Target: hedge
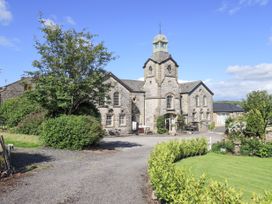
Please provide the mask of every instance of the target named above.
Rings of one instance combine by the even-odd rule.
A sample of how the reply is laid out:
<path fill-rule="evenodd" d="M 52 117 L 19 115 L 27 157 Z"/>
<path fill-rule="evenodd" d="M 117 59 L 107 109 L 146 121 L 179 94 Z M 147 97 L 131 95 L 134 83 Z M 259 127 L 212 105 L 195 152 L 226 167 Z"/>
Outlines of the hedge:
<path fill-rule="evenodd" d="M 42 124 L 41 131 L 40 135 L 43 142 L 46 146 L 63 149 L 79 150 L 87 147 L 98 142 L 104 135 L 104 130 L 103 130 L 100 122 L 96 118 L 89 116 L 63 115 L 59 117 L 49 119 Z"/>
<path fill-rule="evenodd" d="M 166 203 L 206 203 L 235 204 L 243 203 L 242 198 L 242 193 L 237 191 L 226 183 L 209 180 L 209 181 L 203 176 L 199 178 L 195 178 L 190 172 L 191 171 L 181 168 L 176 168 L 174 163 L 179 160 L 189 157 L 206 154 L 207 152 L 207 141 L 203 138 L 198 139 L 166 142 L 156 145 L 151 154 L 148 163 L 148 172 L 152 186 L 158 199 Z M 270 203 L 272 200 L 271 193 L 259 197 L 255 195 L 253 198 L 254 203 Z"/>
<path fill-rule="evenodd" d="M 41 108 L 38 104 L 31 101 L 30 101 L 26 95 L 23 95 L 18 97 L 6 100 L 0 107 L 0 114 L 1 124 L 0 125 L 5 125 L 10 128 L 15 127 L 16 127 L 21 120 L 27 115 L 33 112 L 37 112 L 41 110 Z"/>

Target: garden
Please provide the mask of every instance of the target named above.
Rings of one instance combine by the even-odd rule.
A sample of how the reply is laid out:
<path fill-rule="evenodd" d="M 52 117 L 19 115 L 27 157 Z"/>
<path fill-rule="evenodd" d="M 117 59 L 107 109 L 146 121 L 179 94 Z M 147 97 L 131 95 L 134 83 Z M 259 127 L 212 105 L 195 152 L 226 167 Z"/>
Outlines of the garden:
<path fill-rule="evenodd" d="M 247 113 L 237 118 L 229 118 L 226 122 L 226 136 L 223 141 L 213 144 L 210 152 L 208 152 L 206 139 L 196 139 L 185 141 L 179 140 L 158 144 L 151 153 L 148 165 L 148 172 L 153 190 L 157 198 L 161 201 L 167 203 L 253 203 L 272 203 L 272 194 L 271 190 L 272 184 L 272 142 L 266 137 L 267 128 L 271 122 L 272 116 L 272 96 L 265 91 L 255 91 L 248 94 L 247 98 L 243 102 L 243 107 Z"/>
<path fill-rule="evenodd" d="M 48 26 L 40 16 L 41 30 L 43 36 L 42 40 L 35 40 L 35 47 L 41 59 L 33 61 L 33 67 L 37 70 L 27 72 L 25 75 L 31 79 L 31 84 L 29 89 L 25 90 L 24 94 L 6 100 L 0 106 L 0 135 L 3 135 L 6 144 L 12 144 L 16 147 L 29 148 L 36 148 L 42 146 L 61 149 L 80 150 L 87 148 L 95 144 L 103 137 L 105 133 L 101 125 L 99 112 L 95 104 L 106 98 L 111 85 L 103 83 L 108 73 L 103 69 L 106 64 L 114 59 L 113 54 L 107 50 L 101 42 L 94 42 L 95 35 L 85 31 L 78 32 L 73 29 L 64 30 L 61 25 Z"/>

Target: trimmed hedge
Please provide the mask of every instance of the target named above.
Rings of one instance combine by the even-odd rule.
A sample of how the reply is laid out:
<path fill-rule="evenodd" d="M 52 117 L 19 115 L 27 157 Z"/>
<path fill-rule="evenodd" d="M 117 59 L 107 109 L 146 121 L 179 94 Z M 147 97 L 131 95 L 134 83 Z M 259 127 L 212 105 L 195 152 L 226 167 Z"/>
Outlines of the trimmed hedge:
<path fill-rule="evenodd" d="M 105 133 L 99 121 L 97 121 L 94 117 L 88 116 L 63 115 L 62 116 L 55 118 L 50 119 L 46 121 L 42 124 L 41 134 L 40 135 L 42 140 L 46 146 L 63 149 L 79 150 L 87 147 L 99 141 L 103 137 Z"/>
<path fill-rule="evenodd" d="M 215 203 L 228 204 L 237 203 L 235 204 L 243 203 L 242 199 L 242 194 L 231 187 L 226 182 L 222 183 L 215 181 L 208 180 L 203 176 L 199 178 L 195 178 L 190 172 L 191 171 L 181 168 L 176 168 L 174 162 L 192 156 L 207 154 L 207 142 L 205 138 L 198 139 L 166 142 L 156 145 L 151 154 L 148 164 L 148 172 L 152 186 L 158 199 L 166 203 L 193 203 L 191 204 L 200 203 Z M 269 203 L 272 201 L 271 194 L 266 194 L 262 197 L 254 196 L 253 200 L 262 203 L 266 202 Z"/>

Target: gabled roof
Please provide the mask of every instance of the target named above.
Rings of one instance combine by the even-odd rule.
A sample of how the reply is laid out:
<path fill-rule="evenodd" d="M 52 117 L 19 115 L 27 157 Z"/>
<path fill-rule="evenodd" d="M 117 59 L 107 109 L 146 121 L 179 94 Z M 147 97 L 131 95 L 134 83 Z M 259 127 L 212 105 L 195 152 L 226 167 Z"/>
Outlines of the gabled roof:
<path fill-rule="evenodd" d="M 131 80 L 122 80 L 115 76 L 113 73 L 109 72 L 108 77 L 112 77 L 113 78 L 126 88 L 128 91 L 133 92 L 145 92 L 140 88 L 142 88 L 144 83 L 143 81 Z"/>
<path fill-rule="evenodd" d="M 241 106 L 233 104 L 225 103 L 215 103 L 217 102 L 213 103 L 213 112 L 244 112 L 243 108 Z"/>
<path fill-rule="evenodd" d="M 146 65 L 150 60 L 154 62 L 154 63 L 161 64 L 169 60 L 173 61 L 175 65 L 176 66 L 178 67 L 179 65 L 177 63 L 168 52 L 159 51 L 161 52 L 157 52 L 153 53 L 151 57 L 145 62 L 143 67 L 147 66 Z"/>
<path fill-rule="evenodd" d="M 192 82 L 181 83 L 179 84 L 180 92 L 181 93 L 186 93 L 190 94 L 191 93 L 197 88 L 201 85 L 202 85 L 213 95 L 214 95 L 212 91 L 200 80 L 196 81 L 192 81 Z"/>
<path fill-rule="evenodd" d="M 129 87 L 135 92 L 145 92 L 143 91 L 144 81 L 134 80 L 133 80 L 121 79 L 121 81 Z"/>

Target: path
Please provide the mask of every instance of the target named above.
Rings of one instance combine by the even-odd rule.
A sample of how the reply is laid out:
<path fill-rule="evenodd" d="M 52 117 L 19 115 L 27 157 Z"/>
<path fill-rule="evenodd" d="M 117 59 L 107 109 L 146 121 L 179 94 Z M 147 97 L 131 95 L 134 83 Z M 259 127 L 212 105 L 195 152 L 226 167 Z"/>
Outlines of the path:
<path fill-rule="evenodd" d="M 19 179 L 16 185 L 12 187 L 12 190 L 7 193 L 0 193 L 0 203 L 10 204 L 11 203 L 36 203 L 83 203 L 105 204 L 110 203 L 127 204 L 131 203 L 136 204 L 142 204 L 147 203 L 146 192 L 147 187 L 146 178 L 146 172 L 148 156 L 153 146 L 158 143 L 166 140 L 179 138 L 181 137 L 168 137 L 133 136 L 129 137 L 105 138 L 102 143 L 103 151 L 71 151 L 47 149 L 27 150 L 16 150 L 17 158 L 28 158 L 29 164 L 40 162 L 38 168 L 28 173 L 29 175 Z M 220 140 L 222 136 L 218 134 L 210 134 L 205 135 L 212 135 L 213 142 Z M 198 135 L 189 135 L 185 138 L 198 137 Z"/>

